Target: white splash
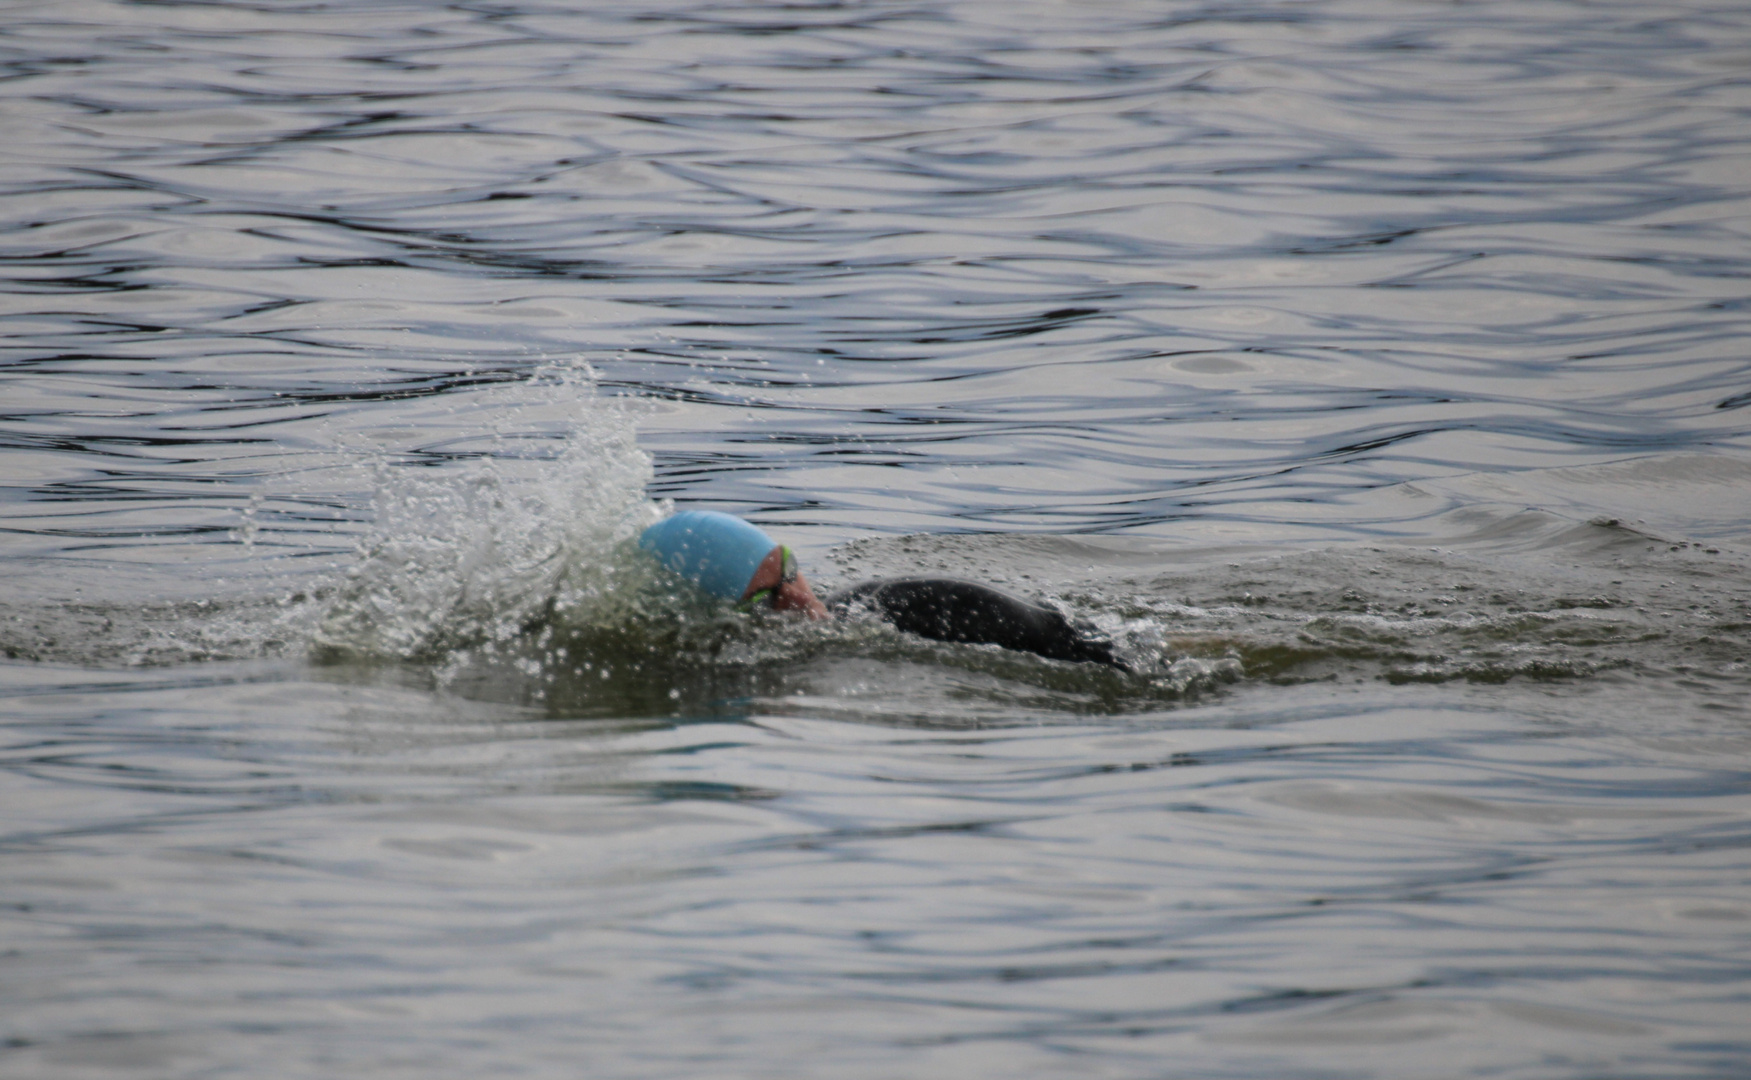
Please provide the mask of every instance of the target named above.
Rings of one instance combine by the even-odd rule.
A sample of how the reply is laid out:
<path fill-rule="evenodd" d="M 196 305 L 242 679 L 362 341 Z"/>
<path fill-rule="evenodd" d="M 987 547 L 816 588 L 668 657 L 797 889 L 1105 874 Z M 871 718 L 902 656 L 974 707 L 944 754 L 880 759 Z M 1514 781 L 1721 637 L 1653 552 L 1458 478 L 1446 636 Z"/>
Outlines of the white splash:
<path fill-rule="evenodd" d="M 359 545 L 359 558 L 334 596 L 314 636 L 316 646 L 350 654 L 397 658 L 434 658 L 450 648 L 512 639 L 531 621 L 559 604 L 573 613 L 616 596 L 615 580 L 632 561 L 626 558 L 633 537 L 663 512 L 643 494 L 652 475 L 650 458 L 636 446 L 637 404 L 598 395 L 589 370 L 551 369 L 526 382 L 483 392 L 476 405 L 502 414 L 486 447 L 474 456 L 428 467 L 378 462 L 373 523 Z M 557 412 L 566 422 L 517 425 L 519 416 L 552 418 Z"/>

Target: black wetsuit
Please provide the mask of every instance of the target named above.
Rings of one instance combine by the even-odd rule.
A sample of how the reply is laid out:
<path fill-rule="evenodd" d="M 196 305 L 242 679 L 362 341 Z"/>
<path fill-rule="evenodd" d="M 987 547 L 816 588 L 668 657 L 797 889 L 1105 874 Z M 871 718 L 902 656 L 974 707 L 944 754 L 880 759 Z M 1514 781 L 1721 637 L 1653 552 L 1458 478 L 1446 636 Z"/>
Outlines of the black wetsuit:
<path fill-rule="evenodd" d="M 1128 665 L 1113 655 L 1111 643 L 1082 632 L 1059 612 L 976 583 L 940 578 L 903 578 L 864 583 L 825 598 L 824 603 L 840 615 L 856 603 L 903 631 L 941 641 L 992 644 L 1059 660 L 1095 662 L 1126 670 Z"/>

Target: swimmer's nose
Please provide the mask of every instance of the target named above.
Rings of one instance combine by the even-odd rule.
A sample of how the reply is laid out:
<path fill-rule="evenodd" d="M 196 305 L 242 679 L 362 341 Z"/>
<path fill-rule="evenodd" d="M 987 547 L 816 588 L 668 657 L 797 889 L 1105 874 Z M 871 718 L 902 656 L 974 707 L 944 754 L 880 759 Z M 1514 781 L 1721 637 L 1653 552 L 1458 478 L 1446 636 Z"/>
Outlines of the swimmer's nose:
<path fill-rule="evenodd" d="M 799 573 L 793 581 L 781 584 L 774 597 L 774 608 L 781 611 L 798 610 L 807 614 L 809 618 L 816 620 L 829 619 L 829 613 L 823 604 L 813 593 L 805 578 Z"/>

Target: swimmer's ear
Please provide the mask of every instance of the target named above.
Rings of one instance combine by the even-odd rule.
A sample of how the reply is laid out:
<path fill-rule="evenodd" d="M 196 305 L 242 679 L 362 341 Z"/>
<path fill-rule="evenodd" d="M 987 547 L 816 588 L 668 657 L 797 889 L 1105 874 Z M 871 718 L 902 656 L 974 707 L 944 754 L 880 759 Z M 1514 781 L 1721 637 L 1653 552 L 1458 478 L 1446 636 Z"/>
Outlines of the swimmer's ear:
<path fill-rule="evenodd" d="M 753 592 L 735 606 L 738 611 L 749 612 L 761 605 L 767 603 L 776 608 L 783 588 L 795 584 L 800 576 L 798 561 L 793 551 L 787 545 L 778 547 L 780 555 L 779 565 L 780 579 L 777 585 Z"/>

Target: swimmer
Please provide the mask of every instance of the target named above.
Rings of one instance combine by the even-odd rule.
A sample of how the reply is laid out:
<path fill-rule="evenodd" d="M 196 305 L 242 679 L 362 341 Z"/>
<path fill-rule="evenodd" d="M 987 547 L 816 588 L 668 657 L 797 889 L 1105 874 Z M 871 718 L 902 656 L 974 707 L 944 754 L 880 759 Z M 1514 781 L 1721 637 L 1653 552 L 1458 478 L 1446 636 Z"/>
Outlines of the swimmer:
<path fill-rule="evenodd" d="M 941 641 L 990 644 L 1060 660 L 1098 663 L 1125 670 L 1129 667 L 1114 655 L 1111 643 L 1082 632 L 1057 611 L 972 582 L 941 578 L 901 578 L 868 582 L 820 599 L 815 596 L 790 549 L 746 521 L 724 513 L 685 511 L 646 528 L 638 543 L 666 568 L 707 593 L 730 601 L 746 612 L 758 607 L 797 612 L 819 621 L 865 609 L 902 631 Z"/>

